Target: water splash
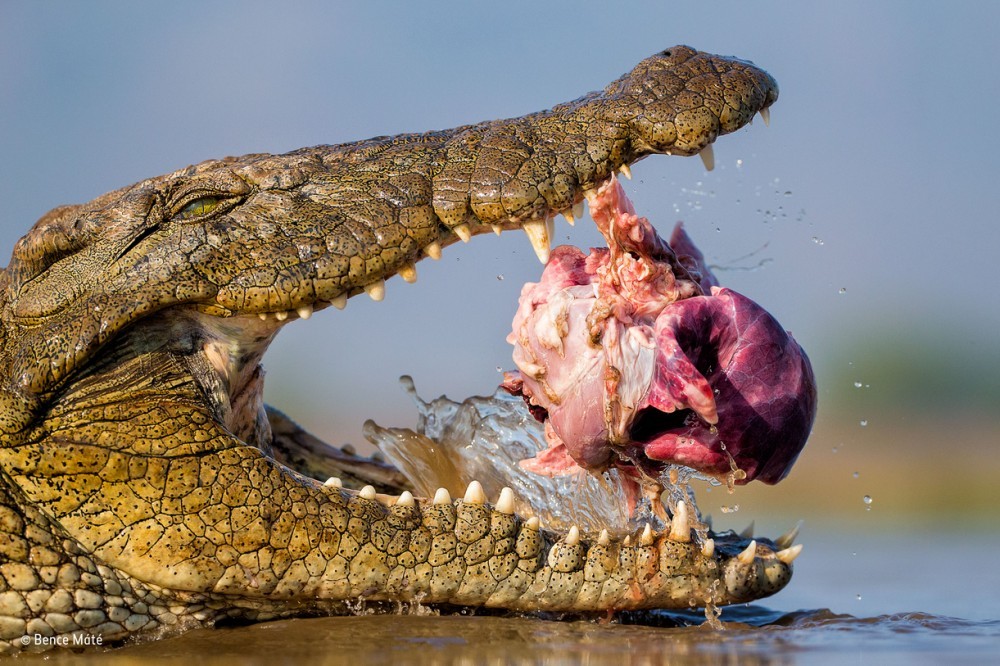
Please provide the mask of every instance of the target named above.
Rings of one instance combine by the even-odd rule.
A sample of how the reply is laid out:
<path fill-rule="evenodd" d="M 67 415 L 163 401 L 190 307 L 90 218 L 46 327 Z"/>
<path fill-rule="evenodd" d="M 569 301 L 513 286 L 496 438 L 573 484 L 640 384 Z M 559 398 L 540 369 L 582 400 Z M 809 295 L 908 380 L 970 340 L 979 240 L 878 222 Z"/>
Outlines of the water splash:
<path fill-rule="evenodd" d="M 369 420 L 363 425 L 363 435 L 413 483 L 415 493 L 430 498 L 440 486 L 447 488 L 453 496 L 460 496 L 471 480 L 479 480 L 488 497 L 495 499 L 505 485 L 516 491 L 518 514 L 538 516 L 547 527 L 564 531 L 574 524 L 584 531 L 597 532 L 606 527 L 612 533 L 622 534 L 640 529 L 648 522 L 657 531 L 664 529 L 667 509 L 671 513 L 679 500 L 687 503 L 695 532 L 703 537 L 708 529 L 701 522 L 690 481 L 694 478 L 704 478 L 686 467 L 671 466 L 649 484 L 657 490 L 644 489 L 642 496 L 634 498 L 632 514 L 620 474 L 616 468 L 597 476 L 583 472 L 551 477 L 530 473 L 520 467 L 519 461 L 534 456 L 547 448 L 543 427 L 529 412 L 523 399 L 499 389 L 491 396 L 471 397 L 460 403 L 443 396 L 428 402 L 419 397 L 411 377 L 405 376 L 399 380 L 419 411 L 416 428 L 385 428 Z"/>

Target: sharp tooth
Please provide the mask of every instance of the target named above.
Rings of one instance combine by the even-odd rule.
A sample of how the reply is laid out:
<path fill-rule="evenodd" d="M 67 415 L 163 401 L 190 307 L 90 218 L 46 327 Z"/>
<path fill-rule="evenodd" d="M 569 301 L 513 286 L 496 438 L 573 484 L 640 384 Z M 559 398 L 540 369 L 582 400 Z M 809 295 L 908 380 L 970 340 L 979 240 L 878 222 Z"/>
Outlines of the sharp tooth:
<path fill-rule="evenodd" d="M 412 264 L 405 264 L 399 268 L 398 273 L 407 283 L 415 283 L 417 280 L 417 274 L 415 266 Z"/>
<path fill-rule="evenodd" d="M 738 535 L 742 538 L 748 539 L 752 539 L 754 535 L 755 521 L 753 521 Z"/>
<path fill-rule="evenodd" d="M 266 313 L 259 313 L 258 316 L 260 320 L 265 321 L 266 321 L 268 317 Z"/>
<path fill-rule="evenodd" d="M 671 523 L 669 538 L 674 541 L 681 542 L 690 542 L 690 527 L 688 521 L 688 510 L 684 501 L 678 501 L 674 513 Z"/>
<path fill-rule="evenodd" d="M 630 180 L 632 179 L 632 176 L 630 168 L 627 164 L 622 164 L 619 168 L 619 170 L 623 176 Z"/>
<path fill-rule="evenodd" d="M 705 557 L 710 558 L 714 556 L 715 548 L 715 544 L 714 539 L 708 538 L 703 542 L 701 552 Z"/>
<path fill-rule="evenodd" d="M 312 315 L 314 310 L 312 305 L 307 305 L 301 307 L 297 309 L 297 313 L 301 319 L 309 319 Z"/>
<path fill-rule="evenodd" d="M 492 224 L 491 227 L 494 233 L 498 236 L 500 236 L 503 229 L 501 225 L 497 224 Z"/>
<path fill-rule="evenodd" d="M 282 311 L 280 312 L 276 312 L 275 315 L 276 320 L 280 321 L 284 321 L 286 320 L 288 316 L 288 312 L 286 311 Z"/>
<path fill-rule="evenodd" d="M 745 550 L 738 554 L 737 558 L 741 564 L 748 565 L 754 562 L 756 554 L 756 549 L 757 545 L 755 540 L 752 540 Z"/>
<path fill-rule="evenodd" d="M 584 214 L 584 204 L 583 199 L 573 205 L 572 210 L 572 214 L 575 219 L 580 219 Z"/>
<path fill-rule="evenodd" d="M 385 283 L 382 279 L 364 286 L 364 291 L 370 296 L 372 300 L 378 302 L 383 300 L 385 295 Z"/>
<path fill-rule="evenodd" d="M 570 546 L 574 546 L 578 544 L 580 540 L 580 534 L 579 529 L 576 525 L 572 525 L 569 529 L 566 536 L 565 541 L 566 545 Z"/>
<path fill-rule="evenodd" d="M 339 310 L 343 310 L 346 306 L 348 298 L 347 293 L 342 293 L 337 296 L 330 301 L 332 305 Z"/>
<path fill-rule="evenodd" d="M 547 217 L 545 221 L 547 234 L 550 240 L 555 237 L 555 216 Z"/>
<path fill-rule="evenodd" d="M 782 562 L 787 565 L 789 565 L 798 557 L 802 550 L 804 544 L 798 544 L 777 552 L 776 557 Z"/>
<path fill-rule="evenodd" d="M 342 488 L 342 482 L 340 478 L 336 477 L 330 477 L 323 483 L 324 487 Z"/>
<path fill-rule="evenodd" d="M 464 498 L 464 503 L 475 504 L 485 504 L 487 500 L 485 493 L 480 482 L 473 480 L 468 486 Z"/>
<path fill-rule="evenodd" d="M 439 260 L 441 257 L 441 252 L 442 252 L 440 244 L 436 241 L 435 241 L 425 247 L 424 251 L 427 256 L 434 260 Z"/>
<path fill-rule="evenodd" d="M 597 196 L 596 189 L 588 189 L 583 192 L 585 198 L 588 204 L 591 208 L 591 213 L 593 208 L 597 202 Z"/>
<path fill-rule="evenodd" d="M 798 535 L 804 521 L 799 521 L 793 528 L 775 540 L 775 545 L 782 549 L 786 549 L 793 545 L 794 541 Z"/>
<path fill-rule="evenodd" d="M 376 491 L 374 487 L 370 485 L 367 485 L 359 491 L 359 496 L 365 499 L 370 500 L 374 500 L 376 495 Z"/>
<path fill-rule="evenodd" d="M 436 492 L 433 499 L 433 504 L 437 505 L 452 504 L 452 499 L 447 489 L 443 487 L 439 487 Z"/>
<path fill-rule="evenodd" d="M 643 531 L 640 537 L 640 544 L 644 546 L 652 545 L 653 541 L 653 534 L 652 529 L 649 523 L 646 523 Z"/>
<path fill-rule="evenodd" d="M 533 516 L 525 522 L 525 528 L 530 529 L 536 531 L 540 530 L 540 526 L 541 527 L 539 518 L 537 516 Z"/>
<path fill-rule="evenodd" d="M 396 506 L 409 507 L 415 507 L 415 502 L 414 497 L 410 491 L 405 491 L 401 493 L 395 504 Z"/>
<path fill-rule="evenodd" d="M 495 508 L 498 512 L 509 515 L 514 513 L 515 505 L 515 498 L 512 490 L 508 487 L 504 487 L 501 491 L 497 502 Z"/>
<path fill-rule="evenodd" d="M 769 126 L 770 122 L 770 112 L 769 107 L 760 110 L 759 113 L 765 125 L 765 126 Z"/>
<path fill-rule="evenodd" d="M 707 171 L 712 171 L 715 165 L 714 150 L 712 144 L 708 144 L 699 154 Z"/>
<path fill-rule="evenodd" d="M 535 253 L 543 265 L 548 262 L 550 250 L 550 240 L 547 228 L 547 221 L 534 220 L 523 223 L 523 227 L 531 243 Z"/>
<path fill-rule="evenodd" d="M 622 542 L 623 547 L 630 547 L 631 545 L 631 535 L 626 535 Z"/>
<path fill-rule="evenodd" d="M 602 529 L 598 539 L 598 545 L 603 546 L 608 546 L 610 543 L 610 537 L 607 529 Z"/>
<path fill-rule="evenodd" d="M 461 224 L 451 229 L 462 241 L 466 243 L 470 241 L 472 236 L 471 230 L 468 224 Z"/>
<path fill-rule="evenodd" d="M 564 211 L 563 210 L 562 214 L 570 226 L 575 226 L 575 219 L 572 210 L 568 209 Z"/>

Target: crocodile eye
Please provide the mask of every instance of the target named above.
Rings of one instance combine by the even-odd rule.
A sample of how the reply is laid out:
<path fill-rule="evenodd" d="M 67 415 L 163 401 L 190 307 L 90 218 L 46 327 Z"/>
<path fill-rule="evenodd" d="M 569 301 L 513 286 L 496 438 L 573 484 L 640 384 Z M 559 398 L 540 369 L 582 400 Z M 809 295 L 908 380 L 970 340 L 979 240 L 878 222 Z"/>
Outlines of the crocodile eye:
<path fill-rule="evenodd" d="M 220 198 L 213 196 L 205 196 L 196 199 L 187 204 L 176 216 L 179 219 L 191 219 L 204 216 L 212 212 L 217 209 L 221 202 Z"/>

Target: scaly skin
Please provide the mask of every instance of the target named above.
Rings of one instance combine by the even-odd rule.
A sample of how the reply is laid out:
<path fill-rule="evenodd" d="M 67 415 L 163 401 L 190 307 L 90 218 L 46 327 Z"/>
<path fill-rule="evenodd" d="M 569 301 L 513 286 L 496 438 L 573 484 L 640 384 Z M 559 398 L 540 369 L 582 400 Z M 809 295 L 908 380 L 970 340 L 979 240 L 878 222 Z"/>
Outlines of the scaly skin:
<path fill-rule="evenodd" d="M 772 593 L 788 582 L 790 567 L 766 541 L 737 557 L 749 542 L 734 535 L 715 535 L 715 552 L 693 540 L 687 525 L 668 534 L 619 537 L 552 533 L 513 513 L 507 501 L 491 507 L 474 488 L 460 501 L 398 499 L 321 484 L 313 478 L 336 474 L 358 486 L 370 483 L 395 496 L 406 483 L 393 468 L 326 447 L 262 404 L 260 357 L 283 323 L 364 291 L 380 299 L 384 280 L 397 273 L 415 280 L 414 262 L 483 230 L 525 227 L 544 256 L 547 218 L 570 209 L 617 169 L 653 153 L 696 154 L 724 133 L 735 131 L 778 97 L 773 79 L 748 63 L 676 47 L 646 60 L 604 90 L 530 116 L 434 132 L 210 161 L 48 213 L 17 245 L 0 287 L 0 648 L 18 651 L 22 634 L 101 636 L 106 641 L 172 631 L 234 617 L 244 619 L 347 612 L 362 599 L 578 612 L 742 602 Z"/>

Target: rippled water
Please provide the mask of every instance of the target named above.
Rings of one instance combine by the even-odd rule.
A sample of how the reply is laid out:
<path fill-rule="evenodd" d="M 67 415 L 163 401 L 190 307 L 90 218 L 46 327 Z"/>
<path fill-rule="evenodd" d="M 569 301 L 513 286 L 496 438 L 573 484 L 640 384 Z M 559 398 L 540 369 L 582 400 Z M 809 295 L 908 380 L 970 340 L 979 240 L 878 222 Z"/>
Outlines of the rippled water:
<path fill-rule="evenodd" d="M 1000 643 L 1000 621 L 975 621 L 918 613 L 903 613 L 863 618 L 822 610 L 776 611 L 758 605 L 727 610 L 724 630 L 714 630 L 698 625 L 704 618 L 696 614 L 664 614 L 625 618 L 625 622 L 655 622 L 658 626 L 475 616 L 438 616 L 388 615 L 290 620 L 234 629 L 196 630 L 175 638 L 123 648 L 112 652 L 49 656 L 53 663 L 123 664 L 138 663 L 256 663 L 279 664 L 317 663 L 392 664 L 645 664 L 830 664 L 853 663 L 889 664 L 938 663 L 994 663 Z"/>

